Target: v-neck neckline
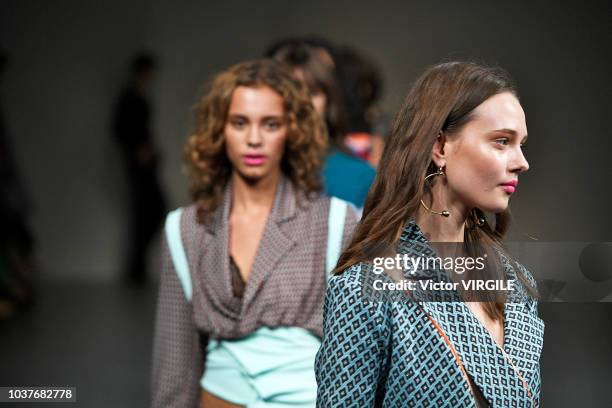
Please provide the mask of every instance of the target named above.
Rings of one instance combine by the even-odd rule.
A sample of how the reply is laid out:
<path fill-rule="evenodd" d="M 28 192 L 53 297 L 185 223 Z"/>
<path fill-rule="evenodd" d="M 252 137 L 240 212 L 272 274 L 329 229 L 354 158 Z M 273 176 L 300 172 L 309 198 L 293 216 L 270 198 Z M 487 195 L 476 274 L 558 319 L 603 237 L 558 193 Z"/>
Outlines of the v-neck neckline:
<path fill-rule="evenodd" d="M 254 280 L 255 273 L 259 271 L 259 266 L 261 254 L 262 243 L 270 226 L 274 221 L 274 216 L 277 210 L 279 197 L 282 193 L 283 188 L 282 184 L 284 180 L 280 179 L 275 192 L 272 206 L 266 216 L 266 220 L 262 230 L 260 238 L 246 279 L 242 274 L 240 268 L 233 257 L 231 249 L 231 237 L 232 231 L 230 219 L 233 199 L 232 191 L 229 192 L 229 204 L 224 215 L 226 227 L 225 241 L 223 244 L 225 254 L 224 258 L 225 268 L 225 277 L 229 282 L 229 289 L 232 295 L 233 293 L 231 264 L 232 258 L 238 269 L 238 273 L 243 283 L 243 289 L 242 296 L 239 298 L 241 302 L 241 314 L 245 307 L 245 299 L 250 290 Z"/>
<path fill-rule="evenodd" d="M 504 302 L 503 321 L 504 338 L 502 346 L 498 345 L 491 334 L 466 304 L 463 300 L 459 302 L 455 302 L 457 307 L 453 307 L 450 311 L 425 301 L 423 305 L 426 313 L 431 314 L 431 319 L 435 316 L 441 320 L 438 324 L 442 327 L 446 327 L 450 330 L 457 323 L 452 323 L 453 319 L 449 319 L 449 315 L 464 314 L 467 320 L 466 324 L 473 327 L 485 339 L 485 343 L 476 348 L 482 352 L 486 349 L 502 360 L 506 366 L 513 371 L 516 378 L 516 384 L 521 386 L 533 403 L 532 391 L 524 379 L 509 351 L 511 333 L 513 328 L 509 319 L 510 314 L 516 312 L 509 309 L 510 302 Z M 422 255 L 437 255 L 433 248 L 420 229 L 415 220 L 411 219 L 405 226 L 400 237 L 400 245 L 412 242 L 422 246 L 415 249 Z M 460 359 L 469 358 L 463 364 L 472 369 L 476 369 L 476 372 L 468 372 L 469 378 L 465 379 L 472 385 L 476 385 L 485 397 L 495 397 L 485 392 L 483 382 L 491 375 L 477 370 L 477 362 L 473 360 L 479 352 L 475 352 L 471 347 L 462 346 L 458 347 Z M 454 332 L 455 337 L 460 333 Z M 449 275 L 443 269 L 444 274 Z M 476 398 L 472 391 L 472 397 Z M 479 377 L 479 381 L 474 377 Z"/>
<path fill-rule="evenodd" d="M 464 300 L 461 300 L 461 305 L 468 315 L 471 318 L 477 323 L 477 327 L 487 335 L 490 342 L 503 353 L 505 358 L 510 358 L 506 350 L 509 331 L 508 320 L 508 311 L 507 309 L 508 303 L 504 302 L 502 322 L 503 338 L 502 345 L 500 346 L 486 327 L 470 309 Z M 414 219 L 410 219 L 405 226 L 401 234 L 401 240 L 406 241 L 415 240 L 424 244 L 435 257 L 437 253 L 432 246 L 430 242 L 425 235 Z M 448 276 L 446 270 L 442 269 L 443 273 Z"/>
<path fill-rule="evenodd" d="M 237 318 L 246 314 L 263 286 L 273 272 L 274 267 L 296 243 L 296 239 L 289 234 L 284 224 L 295 218 L 297 206 L 295 190 L 290 180 L 283 176 L 280 180 L 276 190 L 273 204 L 266 221 L 255 255 L 248 278 L 245 282 L 243 298 L 239 300 L 234 298 L 231 283 L 231 277 L 229 268 L 230 242 L 230 226 L 229 220 L 232 196 L 232 186 L 230 181 L 224 195 L 223 206 L 214 218 L 213 229 L 215 225 L 219 227 L 220 234 L 217 248 L 221 257 L 221 278 L 224 282 L 224 290 L 226 298 L 233 299 L 232 305 Z"/>

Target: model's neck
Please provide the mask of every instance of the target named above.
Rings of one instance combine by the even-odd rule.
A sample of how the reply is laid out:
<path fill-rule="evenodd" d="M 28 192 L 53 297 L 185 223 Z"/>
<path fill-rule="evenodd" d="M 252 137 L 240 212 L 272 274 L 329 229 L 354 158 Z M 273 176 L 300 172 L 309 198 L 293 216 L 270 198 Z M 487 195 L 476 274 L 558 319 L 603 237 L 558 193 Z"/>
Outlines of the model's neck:
<path fill-rule="evenodd" d="M 274 174 L 255 181 L 246 180 L 235 172 L 232 174 L 232 210 L 244 213 L 248 213 L 257 214 L 270 211 L 273 205 L 277 187 L 280 181 L 280 173 Z"/>

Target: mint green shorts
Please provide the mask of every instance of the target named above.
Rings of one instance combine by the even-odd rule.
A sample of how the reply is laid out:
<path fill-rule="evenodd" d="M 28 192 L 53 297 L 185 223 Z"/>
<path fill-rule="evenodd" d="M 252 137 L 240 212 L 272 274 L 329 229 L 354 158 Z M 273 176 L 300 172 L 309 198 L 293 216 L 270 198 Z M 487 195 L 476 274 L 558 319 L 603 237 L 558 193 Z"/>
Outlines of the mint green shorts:
<path fill-rule="evenodd" d="M 315 407 L 317 386 L 314 371 L 314 358 L 320 346 L 320 340 L 305 329 L 292 327 L 283 327 L 272 329 L 264 327 L 244 338 L 237 340 L 211 340 L 208 345 L 204 375 L 201 380 L 202 388 L 214 395 L 229 402 L 251 408 L 307 408 Z"/>

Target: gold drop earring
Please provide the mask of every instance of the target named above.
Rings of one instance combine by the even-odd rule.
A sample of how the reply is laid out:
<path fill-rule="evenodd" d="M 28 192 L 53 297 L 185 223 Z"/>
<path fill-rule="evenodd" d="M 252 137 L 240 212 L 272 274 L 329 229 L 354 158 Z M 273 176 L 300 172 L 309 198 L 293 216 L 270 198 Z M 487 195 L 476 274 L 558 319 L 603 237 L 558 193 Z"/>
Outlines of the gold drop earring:
<path fill-rule="evenodd" d="M 431 209 L 424 203 L 423 199 L 420 200 L 422 206 L 428 211 L 431 213 L 445 217 L 449 217 L 451 213 L 447 210 L 437 211 L 435 211 Z M 444 176 L 445 174 L 443 170 L 443 167 L 439 167 L 437 172 L 435 172 L 426 176 L 424 180 L 426 182 L 429 178 L 437 176 Z"/>

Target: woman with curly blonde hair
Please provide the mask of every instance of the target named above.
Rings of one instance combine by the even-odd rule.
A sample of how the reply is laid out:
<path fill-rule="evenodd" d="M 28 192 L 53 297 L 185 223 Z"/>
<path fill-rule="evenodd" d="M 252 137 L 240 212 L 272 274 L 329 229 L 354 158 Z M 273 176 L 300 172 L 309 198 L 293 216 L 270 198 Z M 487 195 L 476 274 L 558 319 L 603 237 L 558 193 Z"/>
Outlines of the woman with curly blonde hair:
<path fill-rule="evenodd" d="M 192 205 L 171 212 L 166 220 L 160 290 L 154 346 L 152 397 L 154 407 L 195 407 L 198 401 L 207 408 L 242 407 L 312 407 L 315 403 L 314 357 L 319 347 L 322 334 L 322 308 L 327 273 L 334 267 L 343 243 L 349 239 L 357 220 L 354 210 L 341 200 L 321 194 L 320 173 L 327 137 L 324 123 L 313 107 L 306 89 L 281 66 L 270 60 L 256 60 L 236 65 L 215 76 L 209 91 L 197 104 L 195 130 L 186 144 L 186 159 L 190 177 Z"/>

